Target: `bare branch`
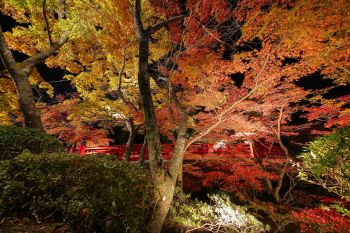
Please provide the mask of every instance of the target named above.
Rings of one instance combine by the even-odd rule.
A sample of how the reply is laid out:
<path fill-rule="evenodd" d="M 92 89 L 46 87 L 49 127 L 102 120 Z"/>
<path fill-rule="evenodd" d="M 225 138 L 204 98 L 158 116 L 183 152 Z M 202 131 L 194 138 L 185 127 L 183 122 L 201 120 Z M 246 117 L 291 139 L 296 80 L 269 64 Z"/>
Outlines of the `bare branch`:
<path fill-rule="evenodd" d="M 66 82 L 70 82 L 70 80 L 57 80 L 55 81 L 49 81 L 46 83 L 57 83 Z"/>
<path fill-rule="evenodd" d="M 147 30 L 144 30 L 144 29 L 141 17 L 141 1 L 139 0 L 135 0 L 134 11 L 134 20 L 139 38 L 141 38 L 147 35 L 150 35 L 156 32 L 162 28 L 166 26 L 171 23 L 184 18 L 187 15 L 181 15 L 169 18 L 170 19 L 167 19 L 148 27 Z"/>
<path fill-rule="evenodd" d="M 40 91 L 36 86 L 32 86 L 32 87 L 36 92 L 38 95 L 40 97 L 35 99 L 37 100 L 35 101 L 40 102 L 43 97 Z"/>
<path fill-rule="evenodd" d="M 167 104 L 168 106 L 168 110 L 170 118 L 172 129 L 174 140 L 176 140 L 177 136 L 175 133 L 175 119 L 173 110 L 170 104 L 172 103 L 170 102 L 174 102 L 175 106 L 179 111 L 181 113 L 181 117 L 188 117 L 188 113 L 186 111 L 182 106 L 180 103 L 179 99 L 177 96 L 170 79 L 170 74 L 168 78 L 167 80 L 168 96 Z M 181 37 L 181 41 L 179 51 L 180 51 L 181 51 L 184 43 L 184 32 L 183 32 Z M 175 62 L 174 62 L 171 68 L 170 73 L 171 74 L 174 71 L 175 67 Z M 179 57 L 181 53 L 181 52 L 179 52 L 175 58 L 176 61 Z M 175 50 L 172 50 L 172 54 L 173 52 Z"/>

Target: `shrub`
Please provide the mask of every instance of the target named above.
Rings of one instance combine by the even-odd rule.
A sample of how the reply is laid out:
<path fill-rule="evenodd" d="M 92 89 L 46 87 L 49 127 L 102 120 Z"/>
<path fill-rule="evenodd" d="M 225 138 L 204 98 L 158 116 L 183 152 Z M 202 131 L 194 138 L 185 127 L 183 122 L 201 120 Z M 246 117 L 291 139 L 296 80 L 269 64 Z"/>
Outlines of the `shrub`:
<path fill-rule="evenodd" d="M 15 126 L 2 125 L 4 126 L 0 126 L 0 160 L 10 159 L 20 154 L 23 150 L 27 149 L 33 153 L 47 153 L 54 152 L 63 150 L 63 145 L 57 140 L 53 137 L 45 133 L 38 131 L 34 129 Z"/>
<path fill-rule="evenodd" d="M 205 162 L 199 162 L 193 165 L 188 165 L 184 166 L 184 174 L 193 177 L 192 179 L 197 180 L 197 186 L 191 184 L 191 187 L 185 179 L 185 188 L 188 189 L 197 191 L 203 188 L 219 188 L 222 190 L 229 192 L 237 192 L 238 191 L 247 197 L 253 197 L 259 192 L 264 192 L 266 187 L 265 183 L 267 178 L 273 181 L 278 179 L 278 175 L 276 175 L 279 168 L 283 169 L 284 160 L 273 160 L 273 166 L 268 161 L 262 160 L 261 163 L 269 169 L 264 170 L 262 166 L 255 160 L 251 158 L 237 157 L 224 157 L 222 158 L 216 158 L 213 160 L 208 160 Z"/>
<path fill-rule="evenodd" d="M 295 221 L 300 223 L 301 232 L 308 232 L 315 233 L 313 232 L 331 233 L 335 232 L 342 233 L 348 233 L 350 228 L 350 220 L 342 216 L 342 215 L 331 209 L 313 208 L 306 208 L 298 212 L 292 212 L 292 215 L 295 219 Z"/>
<path fill-rule="evenodd" d="M 302 165 L 299 171 L 299 177 L 302 179 L 322 186 L 331 192 L 335 193 L 348 200 L 350 200 L 350 176 L 349 172 L 350 168 L 350 127 L 344 127 L 346 128 L 339 129 L 334 133 L 328 136 L 321 137 L 311 143 L 307 151 L 299 156 L 302 160 Z"/>
<path fill-rule="evenodd" d="M 211 202 L 207 203 L 196 200 L 191 200 L 189 195 L 178 192 L 175 198 L 170 212 L 173 224 L 178 225 L 191 230 L 195 229 L 208 230 L 211 232 L 222 232 L 233 233 L 240 232 L 245 233 L 252 232 L 250 233 L 265 232 L 269 230 L 269 226 L 262 223 L 252 215 L 248 213 L 247 209 L 241 206 L 236 205 L 232 203 L 227 195 L 223 194 L 208 195 Z"/>
<path fill-rule="evenodd" d="M 12 213 L 36 213 L 42 220 L 53 216 L 56 221 L 62 221 L 68 223 L 78 232 L 142 232 L 142 227 L 148 222 L 151 196 L 153 192 L 152 186 L 149 182 L 149 175 L 147 170 L 138 165 L 119 161 L 113 161 L 107 158 L 99 158 L 92 156 L 80 157 L 76 155 L 58 153 L 33 155 L 29 152 L 25 152 L 14 159 L 0 162 L 0 191 L 1 195 L 0 204 L 1 215 L 6 216 Z"/>

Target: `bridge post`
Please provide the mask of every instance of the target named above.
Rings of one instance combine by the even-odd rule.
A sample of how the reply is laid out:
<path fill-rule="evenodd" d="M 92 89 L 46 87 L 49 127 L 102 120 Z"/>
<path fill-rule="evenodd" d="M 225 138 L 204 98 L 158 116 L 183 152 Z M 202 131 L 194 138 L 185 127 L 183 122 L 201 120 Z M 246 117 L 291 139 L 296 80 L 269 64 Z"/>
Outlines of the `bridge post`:
<path fill-rule="evenodd" d="M 79 152 L 78 150 L 79 155 L 83 155 L 81 156 L 85 155 L 86 147 L 85 145 L 81 145 L 79 148 Z"/>

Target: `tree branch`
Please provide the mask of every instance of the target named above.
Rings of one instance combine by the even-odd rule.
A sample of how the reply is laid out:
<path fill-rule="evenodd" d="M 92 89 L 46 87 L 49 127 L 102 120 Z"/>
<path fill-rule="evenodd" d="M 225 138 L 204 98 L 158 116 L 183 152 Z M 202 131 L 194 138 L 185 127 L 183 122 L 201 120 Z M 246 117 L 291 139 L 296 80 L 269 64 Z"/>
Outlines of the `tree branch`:
<path fill-rule="evenodd" d="M 134 20 L 139 38 L 140 38 L 146 35 L 145 34 L 147 31 L 149 34 L 150 35 L 156 32 L 161 29 L 161 28 L 166 26 L 171 23 L 181 19 L 185 17 L 187 15 L 181 15 L 169 18 L 170 19 L 167 19 L 148 27 L 147 30 L 144 30 L 141 17 L 141 4 L 140 0 L 135 0 L 134 11 Z"/>
<path fill-rule="evenodd" d="M 116 69 L 112 64 L 112 66 L 113 72 L 118 75 L 118 83 L 117 92 L 122 101 L 126 104 L 131 106 L 132 107 L 134 111 L 138 111 L 138 108 L 129 100 L 125 97 L 122 91 L 122 75 L 125 74 L 124 72 L 126 64 L 126 50 L 128 46 L 132 44 L 133 41 L 131 41 L 122 49 L 123 59 L 121 68 L 118 72 Z"/>
<path fill-rule="evenodd" d="M 284 177 L 286 173 L 287 167 L 289 163 L 289 155 L 288 150 L 284 145 L 281 139 L 281 124 L 283 113 L 283 108 L 285 107 L 281 107 L 279 110 L 279 116 L 277 124 L 277 138 L 280 146 L 283 150 L 287 158 L 285 162 L 282 170 L 280 174 L 279 173 L 279 177 L 276 188 L 275 187 L 274 193 L 276 201 L 278 202 L 280 201 L 280 197 L 279 192 L 282 186 Z"/>
<path fill-rule="evenodd" d="M 16 73 L 16 69 L 17 63 L 14 58 L 12 53 L 8 46 L 5 38 L 3 33 L 1 25 L 0 26 L 0 55 L 1 59 L 7 70 L 11 73 Z"/>
<path fill-rule="evenodd" d="M 228 47 L 234 51 L 237 52 L 237 48 L 235 46 L 228 43 L 222 40 L 218 37 L 213 34 L 209 29 L 198 20 L 196 20 L 197 22 L 209 36 Z M 239 29 L 234 32 L 236 32 L 240 29 L 239 27 Z"/>
<path fill-rule="evenodd" d="M 59 15 L 59 19 L 65 19 L 66 17 L 66 6 L 67 8 L 66 0 L 60 0 L 60 2 L 62 5 L 62 9 L 60 11 L 58 17 Z"/>
<path fill-rule="evenodd" d="M 0 71 L 0 79 L 5 79 L 13 81 L 12 80 L 12 79 L 10 75 L 11 74 L 7 74 L 9 73 L 5 71 Z"/>
<path fill-rule="evenodd" d="M 45 22 L 48 35 L 49 43 L 51 47 L 53 44 L 51 33 L 51 29 L 50 28 L 49 23 L 46 12 L 46 0 L 43 1 L 43 7 L 42 5 L 43 10 L 43 14 Z"/>
<path fill-rule="evenodd" d="M 126 98 L 124 96 L 121 89 L 122 79 L 122 75 L 123 75 L 126 64 L 126 60 L 125 53 L 126 48 L 123 48 L 122 50 L 123 56 L 123 60 L 121 70 L 120 68 L 119 72 L 115 71 L 118 73 L 118 86 L 117 91 L 119 95 L 123 101 L 124 103 L 128 104 L 128 102 Z"/>
<path fill-rule="evenodd" d="M 185 15 L 178 15 L 180 16 L 175 16 L 160 22 L 155 24 L 155 25 L 148 27 L 148 32 L 149 30 L 150 34 L 152 34 L 156 32 L 161 29 L 161 28 L 166 26 L 171 23 L 184 18 L 185 17 L 187 16 Z"/>
<path fill-rule="evenodd" d="M 277 124 L 277 138 L 280 146 L 283 150 L 287 158 L 289 158 L 289 155 L 288 150 L 283 143 L 281 137 L 281 124 L 283 113 L 284 106 L 283 108 L 282 106 L 279 110 L 279 116 Z"/>
<path fill-rule="evenodd" d="M 265 68 L 266 67 L 271 55 L 277 50 L 278 46 L 278 44 L 267 56 L 264 62 L 262 67 L 255 77 L 255 83 L 253 88 L 244 96 L 243 97 L 232 104 L 226 109 L 220 113 L 216 122 L 212 125 L 205 131 L 194 138 L 186 145 L 186 147 L 185 152 L 188 148 L 188 147 L 200 139 L 208 134 L 217 127 L 226 121 L 225 116 L 230 112 L 238 105 L 245 100 L 255 93 L 260 87 L 263 84 L 269 80 L 267 79 L 260 83 L 259 82 L 260 77 Z"/>
<path fill-rule="evenodd" d="M 30 73 L 32 69 L 33 68 L 44 60 L 52 55 L 64 45 L 68 40 L 68 32 L 66 31 L 62 37 L 56 42 L 51 45 L 48 49 L 44 51 L 32 56 L 33 57 L 28 58 L 24 61 L 22 63 L 23 67 L 25 68 L 26 72 Z"/>

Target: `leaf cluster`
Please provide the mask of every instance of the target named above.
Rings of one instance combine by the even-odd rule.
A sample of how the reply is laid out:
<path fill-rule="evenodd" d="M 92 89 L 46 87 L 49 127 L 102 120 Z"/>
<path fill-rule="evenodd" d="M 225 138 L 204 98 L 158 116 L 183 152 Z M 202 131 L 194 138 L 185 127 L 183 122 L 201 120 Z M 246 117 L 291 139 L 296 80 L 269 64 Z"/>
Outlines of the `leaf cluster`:
<path fill-rule="evenodd" d="M 249 232 L 265 232 L 269 230 L 269 226 L 262 223 L 256 218 L 248 212 L 246 208 L 236 205 L 230 201 L 229 196 L 223 193 L 219 194 L 214 194 L 208 195 L 209 202 L 204 202 L 196 200 L 192 200 L 190 196 L 182 193 L 178 192 L 175 197 L 173 205 L 170 211 L 173 224 L 179 224 L 184 228 L 189 230 L 198 229 L 207 229 L 214 232 L 218 231 L 227 233 L 242 232 L 248 233 Z"/>
<path fill-rule="evenodd" d="M 10 124 L 12 123 L 11 116 L 18 116 L 19 114 L 19 110 L 17 98 L 15 88 L 13 84 L 11 79 L 7 78 L 3 78 L 2 74 L 0 74 L 0 123 L 1 125 Z"/>
<path fill-rule="evenodd" d="M 331 192 L 337 193 L 342 197 L 348 200 L 350 199 L 350 176 L 349 172 L 350 168 L 350 127 L 345 127 L 335 131 L 333 134 L 327 136 L 321 137 L 310 143 L 309 147 L 299 157 L 302 161 L 299 173 L 299 177 L 304 180 L 312 182 L 322 186 Z"/>
<path fill-rule="evenodd" d="M 298 212 L 291 212 L 296 221 L 300 223 L 301 232 L 322 232 L 326 233 L 327 232 L 331 233 L 332 232 L 347 233 L 350 227 L 350 223 L 349 219 L 345 218 L 340 214 L 333 210 L 329 210 L 320 208 L 306 208 Z"/>

